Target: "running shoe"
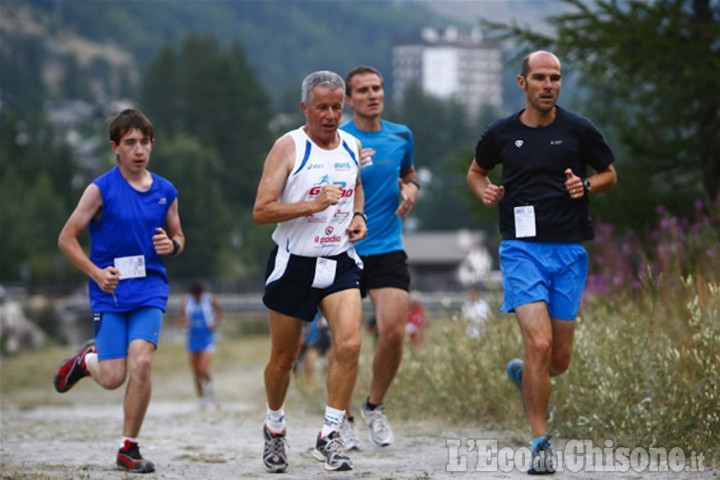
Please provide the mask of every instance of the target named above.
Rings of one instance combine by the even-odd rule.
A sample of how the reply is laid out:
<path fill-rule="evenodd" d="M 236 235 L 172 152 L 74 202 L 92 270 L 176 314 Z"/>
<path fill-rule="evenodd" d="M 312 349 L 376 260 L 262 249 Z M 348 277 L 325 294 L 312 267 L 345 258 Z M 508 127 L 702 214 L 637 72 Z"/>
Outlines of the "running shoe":
<path fill-rule="evenodd" d="M 506 372 L 511 381 L 516 385 L 520 392 L 521 398 L 523 397 L 522 384 L 522 371 L 524 363 L 521 359 L 515 358 L 508 363 L 506 368 Z"/>
<path fill-rule="evenodd" d="M 72 388 L 79 380 L 86 376 L 90 375 L 87 369 L 85 361 L 85 355 L 89 353 L 93 353 L 97 352 L 95 343 L 92 339 L 85 342 L 81 347 L 76 354 L 66 359 L 60 363 L 54 378 L 54 385 L 57 392 L 62 393 L 66 392 Z"/>
<path fill-rule="evenodd" d="M 318 437 L 315 450 L 313 452 L 313 456 L 316 460 L 325 462 L 324 468 L 328 471 L 345 471 L 352 470 L 352 464 L 349 457 L 345 454 L 343 443 L 338 432 L 333 432 L 326 437 Z"/>
<path fill-rule="evenodd" d="M 516 385 L 520 393 L 523 409 L 525 409 L 524 396 L 522 386 L 522 376 L 524 364 L 522 360 L 515 358 L 509 362 L 506 368 L 506 372 L 511 381 Z M 548 405 L 546 409 L 546 421 L 552 421 L 552 408 Z"/>
<path fill-rule="evenodd" d="M 556 471 L 556 460 L 549 441 L 552 435 L 548 434 L 542 440 L 531 452 L 531 462 L 530 467 L 527 473 L 531 475 L 539 475 L 554 474 Z"/>
<path fill-rule="evenodd" d="M 382 447 L 390 445 L 394 440 L 394 436 L 386 415 L 384 405 L 378 405 L 375 409 L 370 410 L 367 405 L 367 401 L 362 403 L 361 411 L 361 415 L 369 427 L 369 439 L 377 445 Z"/>
<path fill-rule="evenodd" d="M 133 473 L 151 473 L 155 471 L 154 465 L 151 461 L 144 459 L 140 453 L 138 443 L 125 440 L 124 444 L 118 451 L 116 463 L 117 469 Z"/>
<path fill-rule="evenodd" d="M 354 419 L 346 416 L 340 426 L 339 432 L 344 445 L 346 450 L 350 451 L 355 450 L 359 450 L 360 442 L 358 434 L 355 425 Z"/>
<path fill-rule="evenodd" d="M 286 438 L 286 430 L 278 434 L 272 434 L 264 424 L 263 429 L 264 442 L 263 459 L 263 463 L 266 470 L 271 473 L 282 473 L 286 471 L 288 467 L 286 449 L 287 443 Z"/>

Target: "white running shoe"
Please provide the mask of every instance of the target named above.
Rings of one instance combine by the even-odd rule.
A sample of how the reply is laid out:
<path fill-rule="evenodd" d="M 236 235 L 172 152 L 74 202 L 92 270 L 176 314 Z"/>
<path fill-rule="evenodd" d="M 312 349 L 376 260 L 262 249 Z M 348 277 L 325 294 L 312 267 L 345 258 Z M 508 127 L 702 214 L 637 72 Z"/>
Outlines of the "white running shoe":
<path fill-rule="evenodd" d="M 370 430 L 369 435 L 370 440 L 377 445 L 382 447 L 390 445 L 394 440 L 394 436 L 391 428 L 388 422 L 384 405 L 379 405 L 373 410 L 369 410 L 365 401 L 361 408 L 361 415 L 369 427 Z"/>
<path fill-rule="evenodd" d="M 340 431 L 340 437 L 342 440 L 346 450 L 350 451 L 353 450 L 359 450 L 360 444 L 359 436 L 355 427 L 354 419 L 350 419 L 346 416 L 345 416 L 340 426 L 339 433 Z"/>

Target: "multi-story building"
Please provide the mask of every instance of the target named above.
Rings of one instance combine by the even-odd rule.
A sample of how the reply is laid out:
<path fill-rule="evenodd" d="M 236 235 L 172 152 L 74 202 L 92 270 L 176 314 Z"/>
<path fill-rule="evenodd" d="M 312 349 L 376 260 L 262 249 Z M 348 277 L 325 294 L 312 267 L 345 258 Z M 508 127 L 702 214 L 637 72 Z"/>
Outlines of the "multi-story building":
<path fill-rule="evenodd" d="M 393 102 L 400 103 L 409 84 L 417 83 L 425 93 L 444 99 L 452 98 L 466 106 L 469 115 L 474 119 L 478 116 L 483 106 L 489 106 L 499 113 L 503 108 L 502 75 L 502 62 L 500 43 L 484 41 L 479 28 L 474 28 L 469 35 L 462 36 L 456 27 L 448 27 L 443 31 L 427 28 L 423 30 L 421 38 L 414 41 L 397 42 L 393 49 Z"/>

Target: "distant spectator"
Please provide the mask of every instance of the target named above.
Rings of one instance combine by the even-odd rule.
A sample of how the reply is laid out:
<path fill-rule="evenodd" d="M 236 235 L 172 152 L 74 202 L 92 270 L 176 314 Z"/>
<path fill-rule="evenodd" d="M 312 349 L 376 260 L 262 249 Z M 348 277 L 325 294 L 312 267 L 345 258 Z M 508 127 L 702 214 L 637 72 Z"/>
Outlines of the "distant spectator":
<path fill-rule="evenodd" d="M 471 288 L 467 298 L 462 307 L 462 314 L 466 324 L 466 333 L 468 338 L 473 339 L 478 339 L 483 338 L 486 334 L 486 327 L 490 317 L 491 311 L 488 303 L 480 297 L 478 290 L 475 288 Z"/>
<path fill-rule="evenodd" d="M 302 339 L 294 369 L 296 374 L 302 374 L 306 379 L 310 379 L 314 378 L 314 367 L 316 356 L 317 355 L 321 358 L 327 357 L 330 362 L 332 342 L 328 323 L 319 308 L 312 322 L 303 324 L 303 328 Z"/>
<path fill-rule="evenodd" d="M 207 291 L 203 281 L 196 280 L 190 285 L 189 292 L 181 301 L 178 311 L 177 320 L 179 324 L 187 328 L 187 349 L 196 391 L 200 401 L 201 408 L 217 407 L 217 399 L 211 373 L 211 365 L 215 348 L 215 338 L 223 313 L 223 309 L 216 296 Z"/>
<path fill-rule="evenodd" d="M 407 320 L 405 327 L 405 330 L 413 347 L 418 347 L 422 346 L 424 339 L 424 332 L 426 325 L 425 310 L 418 298 L 415 294 L 411 294 L 410 296 Z"/>

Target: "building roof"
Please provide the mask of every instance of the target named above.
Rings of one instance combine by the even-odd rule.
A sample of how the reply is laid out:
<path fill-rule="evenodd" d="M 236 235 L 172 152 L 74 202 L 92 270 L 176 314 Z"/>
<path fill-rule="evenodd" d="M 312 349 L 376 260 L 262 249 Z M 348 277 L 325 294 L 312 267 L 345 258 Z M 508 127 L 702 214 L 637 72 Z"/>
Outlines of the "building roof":
<path fill-rule="evenodd" d="M 430 264 L 460 264 L 472 249 L 487 249 L 487 236 L 484 231 L 462 229 L 457 231 L 440 231 L 408 232 L 404 233 L 404 243 L 409 265 Z"/>

